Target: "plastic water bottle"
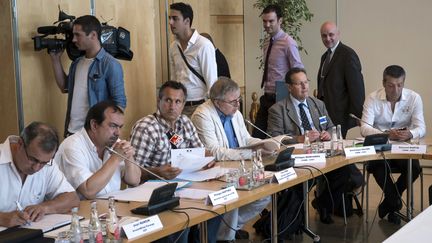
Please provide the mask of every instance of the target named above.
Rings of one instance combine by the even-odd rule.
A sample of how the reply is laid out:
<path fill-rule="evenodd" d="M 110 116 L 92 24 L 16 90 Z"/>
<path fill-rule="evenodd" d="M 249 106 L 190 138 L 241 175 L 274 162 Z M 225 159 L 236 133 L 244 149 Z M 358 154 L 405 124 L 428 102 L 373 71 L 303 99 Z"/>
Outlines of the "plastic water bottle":
<path fill-rule="evenodd" d="M 304 137 L 303 150 L 305 154 L 309 154 L 312 153 L 310 140 L 309 139 L 309 131 L 305 131 Z"/>
<path fill-rule="evenodd" d="M 92 201 L 91 204 L 91 214 L 89 224 L 89 242 L 92 243 L 103 243 L 103 238 L 102 227 L 101 223 L 99 219 L 97 208 L 96 201 Z"/>
<path fill-rule="evenodd" d="M 81 225 L 80 227 L 80 222 L 78 214 L 78 207 L 74 207 L 72 210 L 72 217 L 70 229 L 70 242 L 73 243 L 83 243 L 82 230 Z"/>
<path fill-rule="evenodd" d="M 109 217 L 107 221 L 106 230 L 107 234 L 108 242 L 121 242 L 120 237 L 120 228 L 118 222 L 118 220 L 115 208 L 115 201 L 114 197 L 110 196 L 108 200 L 109 204 Z"/>

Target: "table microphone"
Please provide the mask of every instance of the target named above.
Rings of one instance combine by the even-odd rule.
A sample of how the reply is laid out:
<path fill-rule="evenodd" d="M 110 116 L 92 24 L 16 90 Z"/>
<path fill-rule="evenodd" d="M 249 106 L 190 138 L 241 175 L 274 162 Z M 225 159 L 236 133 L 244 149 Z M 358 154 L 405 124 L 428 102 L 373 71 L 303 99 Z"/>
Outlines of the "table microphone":
<path fill-rule="evenodd" d="M 373 128 L 378 130 L 383 133 L 384 133 L 386 132 L 381 129 L 359 118 L 355 115 L 351 113 L 350 112 L 349 116 L 354 119 L 360 122 L 362 122 L 368 125 Z"/>
<path fill-rule="evenodd" d="M 162 177 L 158 175 L 144 167 L 134 161 L 131 160 L 126 157 L 120 153 L 111 148 L 107 146 L 105 146 L 105 149 L 109 151 L 111 154 L 113 153 L 117 155 L 123 159 L 137 166 L 147 172 L 154 176 L 160 180 L 165 182 L 169 184 L 170 182 L 168 181 Z"/>
<path fill-rule="evenodd" d="M 286 147 L 284 148 L 288 148 L 290 147 L 286 145 L 279 141 L 275 139 L 269 134 L 264 131 L 255 125 L 250 121 L 248 119 L 244 118 L 245 121 L 253 127 L 256 128 L 256 129 L 264 134 L 269 138 L 276 142 L 281 146 Z M 287 137 L 289 137 L 288 135 Z"/>

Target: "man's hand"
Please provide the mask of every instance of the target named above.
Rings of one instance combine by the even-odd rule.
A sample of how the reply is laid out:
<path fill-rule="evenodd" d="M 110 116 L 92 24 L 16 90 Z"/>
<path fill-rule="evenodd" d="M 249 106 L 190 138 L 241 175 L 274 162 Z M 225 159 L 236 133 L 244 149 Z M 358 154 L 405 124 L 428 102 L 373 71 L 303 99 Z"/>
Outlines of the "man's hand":
<path fill-rule="evenodd" d="M 314 129 L 312 131 L 311 129 L 308 133 L 308 135 L 310 142 L 314 142 L 315 141 L 319 138 L 320 138 L 321 134 L 320 132 Z"/>
<path fill-rule="evenodd" d="M 49 53 L 50 56 L 52 61 L 54 62 L 55 61 L 60 61 L 61 59 L 62 53 L 63 55 L 64 50 L 63 49 L 61 50 L 51 50 Z"/>
<path fill-rule="evenodd" d="M 30 218 L 29 214 L 24 211 L 25 212 L 13 211 L 12 212 L 6 213 L 0 213 L 0 226 L 9 227 L 11 227 L 19 225 L 24 225 Z"/>
<path fill-rule="evenodd" d="M 391 140 L 402 141 L 406 141 L 412 138 L 413 136 L 409 130 L 407 129 L 393 129 L 389 130 L 389 139 Z"/>
<path fill-rule="evenodd" d="M 130 160 L 134 160 L 135 149 L 132 146 L 129 141 L 123 140 L 119 140 L 121 141 L 116 142 L 113 148 L 114 150 L 123 155 Z"/>
<path fill-rule="evenodd" d="M 329 132 L 325 131 L 322 131 L 320 135 L 320 140 L 323 141 L 327 141 L 331 140 L 331 136 Z"/>
<path fill-rule="evenodd" d="M 31 221 L 37 221 L 41 220 L 46 213 L 47 213 L 47 209 L 44 206 L 40 205 L 30 205 L 32 206 L 28 206 L 24 209 L 24 213 L 27 213 L 29 216 Z"/>
<path fill-rule="evenodd" d="M 164 166 L 157 167 L 157 174 L 163 177 L 163 178 L 170 179 L 168 180 L 176 178 L 181 172 L 182 170 L 179 168 L 175 167 L 171 167 L 171 165 L 162 165 Z"/>

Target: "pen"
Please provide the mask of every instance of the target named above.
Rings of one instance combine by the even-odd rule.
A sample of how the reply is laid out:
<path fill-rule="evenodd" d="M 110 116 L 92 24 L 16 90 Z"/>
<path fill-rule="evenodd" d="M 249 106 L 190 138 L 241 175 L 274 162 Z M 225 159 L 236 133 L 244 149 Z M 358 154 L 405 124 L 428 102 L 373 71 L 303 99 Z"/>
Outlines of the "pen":
<path fill-rule="evenodd" d="M 15 201 L 17 208 L 17 209 L 20 213 L 24 213 L 24 209 L 19 202 L 20 201 Z M 26 220 L 25 226 L 27 226 L 31 225 L 31 221 L 30 220 Z"/>

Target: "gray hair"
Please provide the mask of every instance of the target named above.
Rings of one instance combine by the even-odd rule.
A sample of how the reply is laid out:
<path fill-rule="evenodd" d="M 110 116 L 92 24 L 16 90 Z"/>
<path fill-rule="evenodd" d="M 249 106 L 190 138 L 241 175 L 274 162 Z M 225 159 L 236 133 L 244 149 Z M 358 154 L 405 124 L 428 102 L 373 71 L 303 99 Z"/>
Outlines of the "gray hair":
<path fill-rule="evenodd" d="M 39 138 L 37 146 L 42 149 L 45 153 L 49 153 L 57 150 L 59 144 L 59 140 L 58 135 L 56 129 L 49 125 L 45 123 L 41 122 L 33 122 L 26 127 L 21 133 L 21 137 L 25 145 L 28 146 L 31 142 L 37 138 Z"/>
<path fill-rule="evenodd" d="M 224 99 L 226 94 L 230 92 L 234 92 L 239 90 L 240 89 L 237 83 L 231 79 L 227 77 L 219 77 L 218 79 L 213 85 L 210 90 L 210 99 L 213 100 L 222 100 Z"/>

